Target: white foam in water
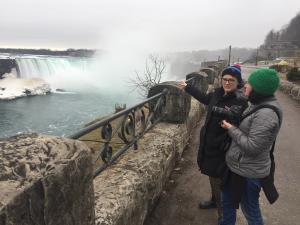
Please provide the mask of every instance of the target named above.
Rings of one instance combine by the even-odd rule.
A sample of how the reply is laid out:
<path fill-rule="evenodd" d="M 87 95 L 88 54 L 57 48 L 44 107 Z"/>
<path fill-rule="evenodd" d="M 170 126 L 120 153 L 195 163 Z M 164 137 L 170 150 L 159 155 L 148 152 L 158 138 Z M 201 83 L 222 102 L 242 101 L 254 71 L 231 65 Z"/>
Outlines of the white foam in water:
<path fill-rule="evenodd" d="M 66 90 L 61 91 L 56 89 L 57 90 L 52 90 L 51 92 L 56 94 L 67 95 L 75 95 L 76 93 L 77 92 L 65 91 Z"/>
<path fill-rule="evenodd" d="M 15 75 L 9 74 L 5 74 L 3 79 L 0 80 L 0 99 L 5 100 L 9 100 L 29 95 L 44 95 L 49 92 L 51 91 L 50 85 L 40 78 L 24 79 L 16 78 Z"/>
<path fill-rule="evenodd" d="M 49 83 L 53 92 L 57 89 L 63 89 L 65 93 L 69 91 L 80 90 L 84 87 L 88 86 L 87 80 L 87 75 L 89 71 L 92 59 L 91 58 L 73 57 L 66 57 L 44 56 L 17 56 L 16 59 L 20 72 L 21 78 L 36 78 L 36 77 L 44 79 L 48 83 Z"/>

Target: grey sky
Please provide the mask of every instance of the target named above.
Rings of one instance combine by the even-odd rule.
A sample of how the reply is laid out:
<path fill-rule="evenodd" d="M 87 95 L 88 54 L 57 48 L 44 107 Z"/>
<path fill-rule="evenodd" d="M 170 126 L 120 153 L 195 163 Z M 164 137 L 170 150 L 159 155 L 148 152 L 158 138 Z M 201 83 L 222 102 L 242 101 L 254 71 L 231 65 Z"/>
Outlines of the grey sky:
<path fill-rule="evenodd" d="M 133 45 L 139 48 L 150 48 L 156 50 L 174 51 L 224 48 L 230 45 L 237 47 L 256 47 L 263 43 L 265 36 L 269 30 L 274 29 L 278 30 L 290 21 L 300 10 L 300 0 L 294 0 L 159 0 L 11 0 L 2 2 L 0 18 L 0 47 L 52 48 L 56 49 L 75 48 L 96 48 L 105 49 L 109 46 L 127 45 L 128 49 Z"/>

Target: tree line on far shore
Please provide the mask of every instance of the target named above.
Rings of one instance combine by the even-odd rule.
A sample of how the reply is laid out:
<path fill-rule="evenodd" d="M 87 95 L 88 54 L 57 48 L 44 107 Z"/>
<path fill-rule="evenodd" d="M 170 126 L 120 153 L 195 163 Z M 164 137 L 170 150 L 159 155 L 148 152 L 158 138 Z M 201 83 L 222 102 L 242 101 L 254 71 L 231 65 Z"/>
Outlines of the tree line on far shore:
<path fill-rule="evenodd" d="M 295 46 L 300 47 L 300 11 L 290 22 L 281 29 L 278 31 L 276 31 L 272 29 L 266 36 L 264 44 L 267 45 L 271 44 L 272 42 L 281 41 L 286 41 L 290 42 L 295 45 Z"/>
<path fill-rule="evenodd" d="M 24 49 L 18 48 L 20 49 L 12 48 L 0 48 L 0 53 L 20 54 L 24 54 L 43 55 L 60 56 L 64 56 L 83 57 L 92 57 L 97 51 L 98 50 L 84 49 L 72 49 L 72 48 L 65 50 L 61 50 L 41 49 Z"/>

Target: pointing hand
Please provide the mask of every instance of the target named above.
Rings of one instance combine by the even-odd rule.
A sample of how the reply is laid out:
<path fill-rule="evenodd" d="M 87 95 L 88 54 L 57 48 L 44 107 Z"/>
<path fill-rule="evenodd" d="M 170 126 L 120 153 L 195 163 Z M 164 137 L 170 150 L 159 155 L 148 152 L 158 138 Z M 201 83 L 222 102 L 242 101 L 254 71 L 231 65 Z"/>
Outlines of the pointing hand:
<path fill-rule="evenodd" d="M 185 81 L 179 81 L 177 84 L 177 86 L 180 90 L 184 90 L 184 89 L 187 85 Z"/>

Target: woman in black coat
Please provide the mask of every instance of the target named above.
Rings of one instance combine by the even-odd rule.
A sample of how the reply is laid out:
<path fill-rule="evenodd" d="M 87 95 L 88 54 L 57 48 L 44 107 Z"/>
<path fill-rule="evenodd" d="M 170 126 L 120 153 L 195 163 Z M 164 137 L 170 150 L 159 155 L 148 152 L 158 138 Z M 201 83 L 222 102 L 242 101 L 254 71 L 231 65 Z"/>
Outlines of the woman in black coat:
<path fill-rule="evenodd" d="M 221 121 L 226 118 L 234 123 L 238 123 L 239 117 L 248 105 L 247 100 L 243 95 L 241 90 L 242 84 L 241 71 L 239 67 L 235 66 L 225 68 L 222 73 L 222 87 L 218 88 L 213 92 L 208 94 L 202 92 L 196 88 L 182 81 L 178 85 L 179 88 L 184 90 L 202 103 L 208 106 L 207 110 L 207 114 L 204 125 L 201 130 L 200 135 L 200 143 L 197 160 L 198 166 L 202 173 L 209 176 L 212 192 L 212 200 L 198 204 L 200 208 L 204 209 L 217 207 L 220 220 L 222 213 L 220 201 L 221 190 L 221 177 L 222 177 L 225 165 L 225 147 L 228 143 L 228 138 L 227 131 L 220 126 Z"/>

